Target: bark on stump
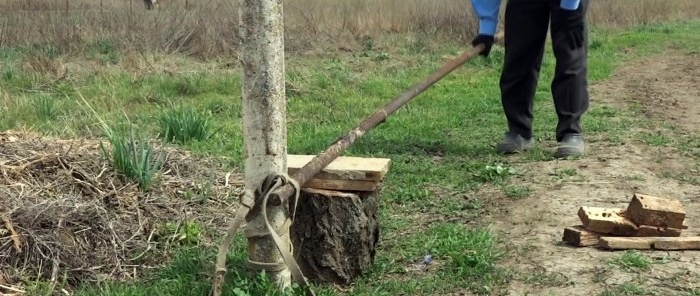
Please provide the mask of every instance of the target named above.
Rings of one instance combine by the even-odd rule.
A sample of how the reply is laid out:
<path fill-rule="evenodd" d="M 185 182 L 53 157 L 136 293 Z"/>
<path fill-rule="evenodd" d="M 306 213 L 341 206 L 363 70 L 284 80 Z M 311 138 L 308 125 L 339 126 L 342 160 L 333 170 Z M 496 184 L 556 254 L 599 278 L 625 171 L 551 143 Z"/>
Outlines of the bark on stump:
<path fill-rule="evenodd" d="M 374 261 L 380 230 L 377 218 L 378 198 L 378 192 L 344 192 L 304 188 L 301 193 L 296 216 L 290 231 L 296 259 L 304 275 L 311 281 L 318 283 L 332 283 L 340 285 L 347 285 L 370 268 Z"/>

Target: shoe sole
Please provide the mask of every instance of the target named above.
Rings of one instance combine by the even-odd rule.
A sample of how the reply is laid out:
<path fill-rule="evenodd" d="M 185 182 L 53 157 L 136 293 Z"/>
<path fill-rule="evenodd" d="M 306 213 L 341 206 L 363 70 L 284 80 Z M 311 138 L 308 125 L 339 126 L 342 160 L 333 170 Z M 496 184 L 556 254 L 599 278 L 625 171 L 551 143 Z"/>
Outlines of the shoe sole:
<path fill-rule="evenodd" d="M 565 158 L 569 157 L 582 156 L 584 155 L 584 151 L 580 149 L 576 148 L 565 147 L 561 148 L 560 148 L 556 151 L 554 156 L 557 158 Z"/>
<path fill-rule="evenodd" d="M 516 154 L 527 151 L 531 149 L 533 145 L 531 143 L 521 147 L 514 147 L 514 145 L 498 145 L 496 149 L 497 153 L 502 154 Z"/>

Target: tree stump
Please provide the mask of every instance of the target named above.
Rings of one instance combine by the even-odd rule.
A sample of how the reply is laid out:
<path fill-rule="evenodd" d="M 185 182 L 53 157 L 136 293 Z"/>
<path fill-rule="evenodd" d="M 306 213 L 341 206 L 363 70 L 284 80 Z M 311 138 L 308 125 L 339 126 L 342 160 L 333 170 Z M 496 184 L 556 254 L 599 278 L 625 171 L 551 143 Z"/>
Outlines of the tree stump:
<path fill-rule="evenodd" d="M 290 229 L 290 234 L 294 248 L 294 252 L 297 262 L 305 276 L 311 281 L 318 283 L 331 283 L 341 285 L 348 285 L 357 277 L 361 275 L 373 264 L 380 231 L 378 220 L 376 216 L 379 202 L 377 191 L 367 192 L 345 192 L 307 188 L 303 188 L 297 209 L 295 220 Z"/>

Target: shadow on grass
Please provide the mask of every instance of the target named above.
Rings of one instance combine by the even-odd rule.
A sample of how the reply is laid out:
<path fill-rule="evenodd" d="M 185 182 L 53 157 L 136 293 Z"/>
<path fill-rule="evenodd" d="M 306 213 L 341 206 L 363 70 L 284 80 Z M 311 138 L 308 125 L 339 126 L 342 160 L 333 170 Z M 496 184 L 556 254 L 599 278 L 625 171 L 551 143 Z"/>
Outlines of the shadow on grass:
<path fill-rule="evenodd" d="M 211 294 L 217 249 L 211 247 L 207 248 L 197 247 L 182 247 L 168 265 L 144 276 L 142 281 L 121 283 L 107 282 L 97 285 L 83 286 L 74 294 L 78 296 L 101 295 L 139 296 L 152 295 L 191 295 L 206 296 Z M 238 235 L 227 260 L 227 272 L 222 295 L 227 296 L 260 295 L 305 295 L 304 290 L 296 285 L 284 292 L 277 290 L 276 285 L 263 273 L 255 275 L 249 272 L 246 267 L 247 252 L 245 248 L 245 239 L 242 235 Z M 317 292 L 316 295 L 329 295 Z"/>
<path fill-rule="evenodd" d="M 492 158 L 498 156 L 491 142 L 484 141 L 481 138 L 480 141 L 468 142 L 456 140 L 440 135 L 431 138 L 406 135 L 405 138 L 392 137 L 370 136 L 359 140 L 348 149 L 348 154 L 363 155 L 384 155 L 388 156 L 397 155 L 411 155 L 421 157 L 442 157 L 448 155 L 455 157 L 474 158 Z"/>

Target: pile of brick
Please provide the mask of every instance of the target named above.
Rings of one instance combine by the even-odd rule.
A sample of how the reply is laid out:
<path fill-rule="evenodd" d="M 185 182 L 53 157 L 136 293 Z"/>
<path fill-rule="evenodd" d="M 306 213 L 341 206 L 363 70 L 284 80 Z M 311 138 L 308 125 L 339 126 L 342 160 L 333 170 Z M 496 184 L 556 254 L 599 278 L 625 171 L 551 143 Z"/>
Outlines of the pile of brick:
<path fill-rule="evenodd" d="M 686 212 L 679 200 L 663 198 L 637 193 L 632 198 L 626 209 L 616 209 L 593 207 L 581 207 L 577 213 L 581 221 L 581 225 L 566 227 L 563 234 L 563 241 L 571 246 L 584 247 L 593 246 L 605 249 L 619 250 L 624 249 L 688 250 L 700 250 L 700 236 L 682 236 L 684 230 L 688 228 L 684 223 Z"/>

